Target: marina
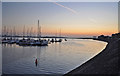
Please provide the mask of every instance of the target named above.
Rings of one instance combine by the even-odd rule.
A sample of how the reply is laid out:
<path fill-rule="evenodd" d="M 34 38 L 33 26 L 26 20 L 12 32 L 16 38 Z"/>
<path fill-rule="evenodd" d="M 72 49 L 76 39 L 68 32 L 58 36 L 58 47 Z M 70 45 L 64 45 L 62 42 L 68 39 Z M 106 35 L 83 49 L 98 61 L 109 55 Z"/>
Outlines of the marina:
<path fill-rule="evenodd" d="M 14 37 L 16 36 L 15 32 L 16 34 L 15 30 L 15 26 L 14 29 L 13 30 L 15 31 L 12 32 L 12 28 L 9 36 L 8 38 L 8 32 L 6 26 L 4 27 L 3 32 L 2 43 L 5 44 L 16 44 L 20 46 L 48 46 L 48 44 L 56 42 L 62 42 L 62 39 L 60 38 L 61 36 L 61 31 L 60 33 L 59 40 L 57 37 L 53 38 L 50 40 L 51 39 L 46 40 L 44 37 L 42 40 L 41 35 L 41 26 L 39 24 L 39 19 L 38 22 L 38 26 L 37 35 L 36 37 L 35 35 L 36 39 L 35 38 L 31 38 L 31 33 L 32 29 L 30 32 L 30 36 L 29 37 L 27 33 L 27 35 L 25 38 L 25 25 L 23 29 L 23 34 L 22 38 L 18 38 Z M 28 33 L 28 31 L 26 32 Z M 13 34 L 14 32 L 14 36 Z M 65 40 L 66 42 L 66 39 Z"/>

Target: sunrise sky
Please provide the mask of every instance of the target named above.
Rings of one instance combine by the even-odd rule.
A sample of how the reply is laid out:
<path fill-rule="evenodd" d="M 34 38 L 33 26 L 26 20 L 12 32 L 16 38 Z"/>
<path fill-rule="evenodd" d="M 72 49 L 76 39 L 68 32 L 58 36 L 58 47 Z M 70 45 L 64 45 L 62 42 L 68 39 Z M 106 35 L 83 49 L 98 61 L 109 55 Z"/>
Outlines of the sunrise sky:
<path fill-rule="evenodd" d="M 19 34 L 23 32 L 23 27 L 25 26 L 26 31 L 31 29 L 32 26 L 33 28 L 33 33 L 34 35 L 37 31 L 37 23 L 38 19 L 39 19 L 41 27 L 42 27 L 42 35 L 49 35 L 51 36 L 57 34 L 55 33 L 59 33 L 60 29 L 61 29 L 62 36 L 73 36 L 77 37 L 84 36 L 95 36 L 103 34 L 106 35 L 110 35 L 113 33 L 119 32 L 118 31 L 118 3 L 116 2 L 51 2 L 50 1 L 48 2 L 3 2 L 2 7 L 2 18 L 3 26 L 5 26 L 9 27 L 9 29 L 13 28 L 15 25 L 16 31 Z"/>

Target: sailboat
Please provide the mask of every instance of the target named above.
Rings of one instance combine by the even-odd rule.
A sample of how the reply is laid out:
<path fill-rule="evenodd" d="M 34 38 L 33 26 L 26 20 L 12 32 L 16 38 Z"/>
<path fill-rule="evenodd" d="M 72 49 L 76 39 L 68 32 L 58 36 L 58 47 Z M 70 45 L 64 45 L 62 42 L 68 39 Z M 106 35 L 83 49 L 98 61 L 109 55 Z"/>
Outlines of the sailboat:
<path fill-rule="evenodd" d="M 23 39 L 19 40 L 19 43 L 17 43 L 21 46 L 26 46 L 27 45 L 27 41 L 24 37 L 25 37 L 25 27 L 24 25 L 23 31 Z"/>
<path fill-rule="evenodd" d="M 36 41 L 36 45 L 40 46 L 44 46 L 48 45 L 48 41 L 46 39 L 44 40 L 41 39 L 41 27 L 39 25 L 39 19 L 38 21 L 38 40 Z"/>
<path fill-rule="evenodd" d="M 32 37 L 32 30 L 33 29 L 32 26 L 30 32 L 29 41 L 28 42 L 30 46 L 36 46 L 35 40 L 30 38 Z"/>
<path fill-rule="evenodd" d="M 3 35 L 2 43 L 8 43 L 8 40 L 6 36 L 7 36 L 6 26 L 5 25 L 2 31 L 2 37 Z"/>
<path fill-rule="evenodd" d="M 55 42 L 62 42 L 61 35 L 61 29 L 59 35 L 59 39 L 58 41 L 56 36 L 55 38 Z M 57 34 L 56 35 L 57 37 Z"/>
<path fill-rule="evenodd" d="M 38 28 L 37 32 L 38 30 L 37 35 L 38 40 L 36 40 L 35 45 L 40 46 L 41 44 L 41 33 L 40 35 L 41 31 L 40 33 L 41 29 L 39 26 L 39 19 L 38 22 Z"/>
<path fill-rule="evenodd" d="M 9 42 L 8 40 L 8 44 L 12 44 L 16 43 L 15 38 L 12 37 L 14 36 L 13 33 L 15 32 L 15 28 L 14 26 L 14 30 L 13 32 L 11 28 L 11 34 L 10 37 L 11 35 Z"/>
<path fill-rule="evenodd" d="M 61 30 L 60 28 L 60 33 L 58 42 L 62 42 L 61 35 Z"/>
<path fill-rule="evenodd" d="M 55 42 L 59 42 L 57 40 L 57 32 L 56 30 Z"/>

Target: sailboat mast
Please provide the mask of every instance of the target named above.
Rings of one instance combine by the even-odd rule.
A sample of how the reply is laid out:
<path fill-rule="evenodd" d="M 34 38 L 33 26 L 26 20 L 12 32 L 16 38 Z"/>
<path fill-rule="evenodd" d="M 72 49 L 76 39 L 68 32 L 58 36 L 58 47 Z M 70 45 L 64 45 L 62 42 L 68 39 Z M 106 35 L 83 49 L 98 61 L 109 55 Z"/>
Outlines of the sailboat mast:
<path fill-rule="evenodd" d="M 40 31 L 40 39 L 41 37 L 41 25 L 39 29 Z"/>
<path fill-rule="evenodd" d="M 24 24 L 23 31 L 23 38 L 24 40 L 25 32 L 25 26 Z"/>
<path fill-rule="evenodd" d="M 9 36 L 9 28 L 6 28 L 7 32 L 6 30 L 6 35 Z"/>
<path fill-rule="evenodd" d="M 3 37 L 4 35 L 6 39 L 6 26 L 4 26 L 2 34 L 3 34 Z"/>
<path fill-rule="evenodd" d="M 38 21 L 38 38 L 39 36 L 39 19 Z"/>
<path fill-rule="evenodd" d="M 38 34 L 39 40 L 41 37 L 41 26 L 39 26 L 39 19 L 38 22 Z"/>
<path fill-rule="evenodd" d="M 57 41 L 57 31 L 56 29 L 55 37 L 55 41 Z"/>
<path fill-rule="evenodd" d="M 32 30 L 33 28 L 31 27 L 29 39 L 30 38 L 32 37 Z"/>
<path fill-rule="evenodd" d="M 13 32 L 13 38 L 15 39 L 16 34 L 15 27 L 14 25 Z"/>
<path fill-rule="evenodd" d="M 16 34 L 15 25 L 13 31 L 15 37 Z"/>
<path fill-rule="evenodd" d="M 11 27 L 10 33 L 11 32 L 10 36 L 12 40 L 13 32 Z"/>
<path fill-rule="evenodd" d="M 61 38 L 61 30 L 60 28 L 60 33 L 59 37 Z"/>

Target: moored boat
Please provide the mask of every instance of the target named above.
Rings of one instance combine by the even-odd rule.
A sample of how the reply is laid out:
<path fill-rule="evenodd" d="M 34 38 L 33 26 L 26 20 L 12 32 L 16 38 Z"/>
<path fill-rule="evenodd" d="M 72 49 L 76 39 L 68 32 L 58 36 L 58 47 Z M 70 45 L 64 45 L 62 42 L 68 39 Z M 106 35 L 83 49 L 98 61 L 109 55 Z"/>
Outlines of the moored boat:
<path fill-rule="evenodd" d="M 8 39 L 4 38 L 3 40 L 2 38 L 2 43 L 8 43 Z"/>

